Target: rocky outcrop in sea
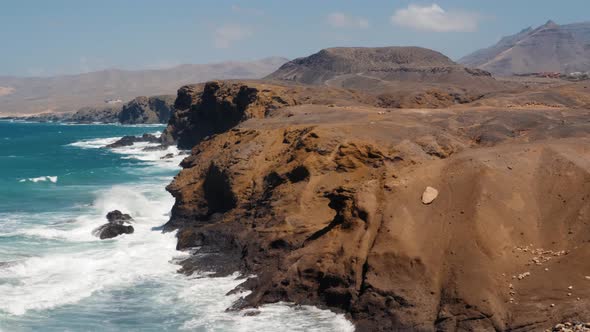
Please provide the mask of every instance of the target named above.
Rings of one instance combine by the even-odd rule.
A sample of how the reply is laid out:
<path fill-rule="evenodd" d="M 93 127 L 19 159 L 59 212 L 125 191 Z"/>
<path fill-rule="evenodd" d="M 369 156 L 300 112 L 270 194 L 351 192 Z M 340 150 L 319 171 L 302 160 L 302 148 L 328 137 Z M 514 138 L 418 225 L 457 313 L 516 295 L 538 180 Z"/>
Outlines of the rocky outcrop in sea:
<path fill-rule="evenodd" d="M 11 117 L 15 119 L 40 122 L 62 122 L 86 124 L 97 123 L 145 124 L 166 124 L 174 112 L 174 96 L 162 95 L 163 96 L 143 97 L 138 97 L 127 103 L 121 106 L 89 107 L 84 107 L 73 113 L 49 113 L 23 117 Z"/>
<path fill-rule="evenodd" d="M 128 214 L 123 214 L 120 210 L 115 210 L 110 212 L 105 216 L 109 222 L 95 229 L 92 233 L 96 236 L 102 239 L 100 240 L 113 238 L 123 234 L 131 234 L 135 231 L 132 225 L 125 225 L 131 223 L 134 219 Z"/>

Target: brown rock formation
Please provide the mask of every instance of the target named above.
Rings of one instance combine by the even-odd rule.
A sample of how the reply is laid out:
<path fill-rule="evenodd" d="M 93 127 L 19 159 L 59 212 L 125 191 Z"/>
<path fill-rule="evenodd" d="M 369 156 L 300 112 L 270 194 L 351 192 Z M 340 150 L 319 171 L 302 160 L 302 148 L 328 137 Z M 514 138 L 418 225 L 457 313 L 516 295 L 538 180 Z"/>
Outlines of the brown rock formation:
<path fill-rule="evenodd" d="M 177 102 L 191 107 L 179 113 L 166 131 L 185 146 L 196 143 L 191 155 L 183 161 L 183 170 L 167 188 L 177 200 L 167 229 L 179 229 L 179 250 L 197 246 L 227 258 L 222 263 L 258 276 L 242 285 L 254 292 L 236 307 L 281 301 L 321 305 L 346 312 L 361 331 L 454 331 L 458 330 L 523 331 L 537 330 L 567 320 L 583 320 L 590 316 L 590 288 L 585 276 L 590 274 L 585 263 L 590 253 L 590 211 L 587 203 L 590 198 L 590 112 L 583 110 L 524 109 L 516 112 L 489 108 L 421 110 L 395 110 L 363 105 L 361 96 L 339 90 L 322 90 L 257 83 L 217 82 L 206 85 L 201 95 L 193 88 L 182 88 Z M 428 185 L 438 189 L 438 196 L 430 205 L 422 204 L 421 196 Z M 186 273 L 200 268 L 215 269 L 215 264 L 202 265 L 192 259 L 183 266 Z M 336 107 L 326 95 L 336 96 L 350 104 Z M 531 273 L 524 279 L 515 278 L 525 272 Z"/>
<path fill-rule="evenodd" d="M 321 103 L 328 104 L 332 102 L 337 102 L 344 105 L 375 102 L 373 97 L 366 96 L 361 93 L 347 90 L 326 88 L 313 89 L 308 87 L 266 84 L 262 82 L 245 82 L 235 81 L 217 82 L 213 81 L 206 84 L 200 84 L 184 86 L 179 89 L 175 105 L 177 112 L 171 119 L 167 128 L 163 134 L 163 141 L 168 143 L 177 142 L 180 148 L 190 148 L 206 137 L 227 131 L 241 122 L 251 118 L 262 118 L 271 115 L 275 110 L 300 103 Z"/>

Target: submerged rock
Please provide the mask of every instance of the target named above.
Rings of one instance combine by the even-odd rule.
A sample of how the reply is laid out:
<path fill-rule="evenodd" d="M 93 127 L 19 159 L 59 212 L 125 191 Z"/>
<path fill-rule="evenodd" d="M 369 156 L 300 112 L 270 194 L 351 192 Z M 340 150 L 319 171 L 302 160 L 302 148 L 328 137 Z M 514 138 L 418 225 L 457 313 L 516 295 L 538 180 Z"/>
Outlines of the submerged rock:
<path fill-rule="evenodd" d="M 128 226 L 124 223 L 130 223 L 134 219 L 128 214 L 124 214 L 118 210 L 113 211 L 109 212 L 106 216 L 108 223 L 101 226 L 95 229 L 92 233 L 101 239 L 107 239 L 112 238 L 118 236 L 122 234 L 132 234 L 134 230 L 133 226 Z"/>

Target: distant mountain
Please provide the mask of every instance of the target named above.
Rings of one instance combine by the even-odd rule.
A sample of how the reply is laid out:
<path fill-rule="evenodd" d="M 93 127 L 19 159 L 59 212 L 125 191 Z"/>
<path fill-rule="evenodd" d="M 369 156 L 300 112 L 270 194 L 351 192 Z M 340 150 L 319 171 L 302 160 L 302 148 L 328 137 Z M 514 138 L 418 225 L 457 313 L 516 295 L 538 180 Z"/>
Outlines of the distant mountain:
<path fill-rule="evenodd" d="M 457 64 L 441 53 L 428 49 L 417 47 L 380 47 L 376 48 L 354 47 L 327 48 L 307 57 L 299 58 L 286 63 L 273 73 L 266 77 L 267 79 L 298 82 L 299 83 L 357 89 L 375 92 L 386 92 L 406 90 L 411 91 L 429 86 L 444 85 L 445 87 L 458 86 L 472 88 L 486 88 L 496 84 L 490 73 L 480 70 L 467 68 Z"/>
<path fill-rule="evenodd" d="M 283 58 L 272 57 L 260 60 L 247 62 L 226 62 L 211 64 L 186 64 L 167 69 L 130 71 L 113 69 L 74 75 L 47 77 L 0 77 L 0 115 L 7 115 L 30 114 L 44 112 L 70 112 L 85 107 L 111 106 L 119 102 L 131 100 L 137 96 L 148 95 L 175 94 L 178 88 L 183 85 L 217 79 L 252 79 L 264 77 L 289 60 Z"/>
<path fill-rule="evenodd" d="M 530 27 L 514 35 L 502 38 L 498 43 L 488 48 L 477 51 L 459 60 L 461 64 L 482 69 L 497 75 L 505 75 L 541 72 L 557 72 L 566 73 L 590 71 L 590 22 L 563 25 L 559 25 L 549 20 L 546 24 L 534 29 Z"/>
<path fill-rule="evenodd" d="M 382 47 L 378 48 L 352 47 L 340 47 L 324 49 L 310 56 L 296 59 L 285 64 L 267 78 L 286 80 L 291 80 L 307 84 L 321 84 L 343 75 L 366 73 L 371 74 L 386 73 L 402 67 L 432 67 L 453 66 L 454 64 L 449 58 L 435 51 L 416 47 Z"/>

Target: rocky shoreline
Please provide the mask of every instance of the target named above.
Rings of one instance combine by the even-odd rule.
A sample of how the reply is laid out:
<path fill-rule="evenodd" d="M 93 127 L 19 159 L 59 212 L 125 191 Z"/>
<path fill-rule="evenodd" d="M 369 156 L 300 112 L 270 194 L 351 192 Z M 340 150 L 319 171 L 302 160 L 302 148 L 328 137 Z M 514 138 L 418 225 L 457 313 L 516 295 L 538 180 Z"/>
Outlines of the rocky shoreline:
<path fill-rule="evenodd" d="M 113 123 L 130 124 L 166 124 L 175 110 L 173 106 L 175 97 L 170 95 L 161 95 L 163 96 L 138 97 L 125 104 L 118 106 L 92 107 L 84 107 L 73 113 L 47 113 L 30 116 L 6 117 L 1 119 L 20 120 L 38 122 L 57 122 L 81 124 L 87 124 L 100 123 L 109 124 Z"/>
<path fill-rule="evenodd" d="M 544 329 L 564 321 L 583 321 L 590 316 L 590 294 L 583 260 L 589 253 L 586 199 L 590 199 L 589 174 L 588 110 L 574 108 L 562 113 L 544 109 L 511 111 L 488 107 L 425 110 L 403 110 L 380 107 L 373 96 L 345 89 L 262 82 L 225 81 L 182 87 L 176 99 L 176 111 L 163 135 L 163 142 L 177 142 L 180 148 L 192 148 L 192 154 L 181 163 L 183 169 L 167 189 L 176 199 L 166 231 L 178 230 L 178 249 L 204 252 L 210 255 L 195 255 L 183 264 L 182 273 L 211 269 L 221 275 L 240 270 L 245 275 L 257 275 L 239 286 L 253 292 L 233 307 L 237 309 L 281 301 L 315 305 L 346 313 L 360 331 L 454 331 L 458 330 L 523 331 Z M 530 244 L 556 252 L 565 250 L 569 253 L 538 265 L 514 248 Z M 425 204 L 423 194 L 430 186 L 438 193 Z M 511 276 L 529 272 L 529 277 L 514 281 Z M 567 296 L 569 286 L 576 290 L 574 296 Z"/>

